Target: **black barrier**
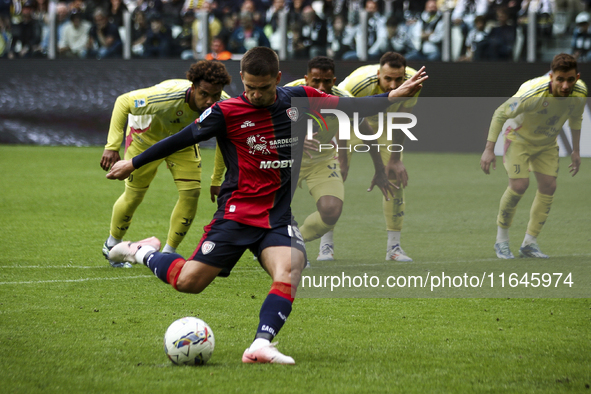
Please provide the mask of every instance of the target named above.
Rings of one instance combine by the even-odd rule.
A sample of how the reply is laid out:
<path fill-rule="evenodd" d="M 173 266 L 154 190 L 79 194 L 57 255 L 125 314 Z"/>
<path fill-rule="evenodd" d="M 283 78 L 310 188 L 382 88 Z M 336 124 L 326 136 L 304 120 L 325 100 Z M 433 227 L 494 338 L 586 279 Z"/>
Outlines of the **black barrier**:
<path fill-rule="evenodd" d="M 0 62 L 0 143 L 7 144 L 72 145 L 78 146 L 105 145 L 112 108 L 117 96 L 128 91 L 150 86 L 167 79 L 185 78 L 185 74 L 192 62 L 179 60 L 103 60 L 99 61 L 77 60 L 5 60 Z M 515 93 L 521 84 L 527 80 L 549 72 L 549 63 L 426 63 L 429 78 L 424 87 L 421 97 L 508 97 Z M 464 124 L 459 124 L 454 135 L 444 135 L 437 133 L 438 121 L 437 109 L 417 107 L 416 112 L 422 134 L 420 148 L 408 143 L 407 150 L 438 152 L 479 152 L 483 149 L 488 124 L 471 124 L 468 118 Z M 306 72 L 307 61 L 286 61 L 281 64 L 282 84 L 303 77 Z M 239 95 L 243 91 L 239 73 L 239 61 L 230 61 L 225 63 L 232 77 L 232 84 L 225 89 L 231 95 Z M 369 63 L 355 62 L 338 62 L 336 66 L 337 84 L 355 69 Z M 591 64 L 580 64 L 580 71 L 583 80 L 591 78 Z M 472 108 L 471 110 L 493 112 L 494 108 Z M 423 64 L 409 63 L 409 67 L 418 68 Z"/>

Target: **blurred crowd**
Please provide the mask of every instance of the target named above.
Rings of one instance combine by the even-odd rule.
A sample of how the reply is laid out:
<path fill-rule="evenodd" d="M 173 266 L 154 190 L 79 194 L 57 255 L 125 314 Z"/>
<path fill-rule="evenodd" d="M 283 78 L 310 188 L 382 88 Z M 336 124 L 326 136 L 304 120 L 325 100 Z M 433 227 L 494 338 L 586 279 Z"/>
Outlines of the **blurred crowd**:
<path fill-rule="evenodd" d="M 50 29 L 56 27 L 57 57 L 90 58 L 122 58 L 125 40 L 130 42 L 131 56 L 136 58 L 229 59 L 244 53 L 253 46 L 268 46 L 277 51 L 285 50 L 289 59 L 309 59 L 322 54 L 338 60 L 378 60 L 386 51 L 397 51 L 410 60 L 439 61 L 442 57 L 442 44 L 445 34 L 444 13 L 449 12 L 454 55 L 456 61 L 515 60 L 520 56 L 515 47 L 519 37 L 526 40 L 528 20 L 534 15 L 538 41 L 558 38 L 568 40 L 573 54 L 581 61 L 586 61 L 591 47 L 591 35 L 589 31 L 591 0 L 327 0 L 323 1 L 293 0 L 75 0 L 52 2 L 45 0 L 0 0 L 0 58 L 40 58 L 48 56 Z M 206 49 L 200 37 L 206 28 L 208 40 Z M 125 16 L 129 12 L 130 28 L 125 29 Z M 52 6 L 55 11 L 55 24 L 50 19 Z"/>

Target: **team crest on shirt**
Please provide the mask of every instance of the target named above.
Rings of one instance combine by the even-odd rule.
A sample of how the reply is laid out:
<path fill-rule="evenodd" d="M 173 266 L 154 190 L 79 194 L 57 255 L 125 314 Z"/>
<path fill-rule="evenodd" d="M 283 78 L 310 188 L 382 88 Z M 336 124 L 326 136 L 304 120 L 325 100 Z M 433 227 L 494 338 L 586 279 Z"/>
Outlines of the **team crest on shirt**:
<path fill-rule="evenodd" d="M 202 244 L 201 249 L 203 254 L 205 255 L 209 253 L 214 249 L 215 245 L 215 243 L 210 241 L 206 241 Z"/>
<path fill-rule="evenodd" d="M 297 121 L 299 114 L 297 107 L 291 107 L 286 110 L 287 115 L 293 122 Z"/>
<path fill-rule="evenodd" d="M 247 137 L 246 142 L 249 147 L 249 153 L 253 155 L 257 153 L 257 152 L 262 154 L 267 155 L 271 153 L 267 146 L 267 142 L 265 137 L 258 134 Z"/>
<path fill-rule="evenodd" d="M 179 117 L 183 115 L 183 112 L 184 111 L 180 110 L 176 112 L 176 116 L 177 116 Z"/>

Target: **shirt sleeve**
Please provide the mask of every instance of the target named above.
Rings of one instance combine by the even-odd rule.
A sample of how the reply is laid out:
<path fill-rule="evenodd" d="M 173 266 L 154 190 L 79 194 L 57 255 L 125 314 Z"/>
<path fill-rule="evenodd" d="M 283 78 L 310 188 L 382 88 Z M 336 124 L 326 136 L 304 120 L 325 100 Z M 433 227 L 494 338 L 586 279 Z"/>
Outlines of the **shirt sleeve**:
<path fill-rule="evenodd" d="M 569 125 L 570 129 L 575 130 L 581 130 L 583 118 L 583 114 L 586 102 L 586 99 L 581 97 L 573 97 L 568 100 L 574 100 L 576 104 L 576 107 L 572 114 L 569 118 Z"/>
<path fill-rule="evenodd" d="M 534 110 L 538 101 L 544 98 L 534 97 L 527 98 L 513 97 L 506 101 L 500 106 L 495 111 L 492 118 L 487 139 L 487 141 L 496 142 L 502 130 L 503 126 L 508 119 L 512 119 L 523 113 Z"/>
<path fill-rule="evenodd" d="M 214 166 L 213 173 L 211 177 L 211 186 L 221 186 L 223 181 L 223 177 L 225 170 L 225 165 L 221 151 L 218 144 L 216 145 L 216 149 L 214 162 Z"/>
<path fill-rule="evenodd" d="M 389 92 L 376 95 L 363 97 L 339 97 L 326 94 L 316 89 L 305 86 L 304 87 L 308 97 L 314 99 L 314 98 L 319 99 L 312 106 L 319 110 L 335 108 L 347 113 L 357 112 L 361 118 L 362 117 L 373 115 L 388 108 L 392 104 L 388 99 Z"/>
<path fill-rule="evenodd" d="M 195 127 L 195 123 L 193 123 L 179 132 L 169 137 L 164 139 L 153 145 L 139 155 L 134 157 L 132 160 L 133 167 L 137 169 L 144 165 L 156 160 L 162 159 L 180 150 L 195 144 L 199 142 L 195 140 L 193 129 Z"/>
<path fill-rule="evenodd" d="M 225 129 L 225 123 L 223 115 L 217 104 L 204 111 L 198 119 L 177 133 L 160 141 L 132 159 L 133 166 L 137 169 L 146 164 L 156 160 L 162 159 L 178 151 L 190 146 L 224 133 Z"/>
<path fill-rule="evenodd" d="M 130 110 L 129 102 L 130 98 L 129 92 L 119 96 L 116 101 L 113 110 L 111 118 L 107 140 L 105 147 L 108 150 L 119 151 L 125 134 L 125 128 Z"/>

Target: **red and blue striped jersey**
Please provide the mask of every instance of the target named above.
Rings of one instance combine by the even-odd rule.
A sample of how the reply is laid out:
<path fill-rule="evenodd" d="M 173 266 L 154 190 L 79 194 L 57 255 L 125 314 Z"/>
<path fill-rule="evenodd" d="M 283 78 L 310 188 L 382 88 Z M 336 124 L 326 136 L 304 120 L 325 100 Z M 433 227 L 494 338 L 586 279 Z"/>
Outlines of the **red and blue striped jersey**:
<path fill-rule="evenodd" d="M 253 106 L 244 95 L 216 103 L 201 114 L 200 118 L 180 132 L 159 142 L 132 159 L 133 167 L 138 168 L 154 160 L 165 157 L 187 146 L 215 137 L 222 153 L 227 170 L 218 198 L 218 209 L 214 215 L 214 219 L 226 219 L 261 228 L 273 228 L 291 223 L 292 218 L 290 204 L 298 177 L 308 116 L 305 111 L 319 112 L 321 108 L 330 109 L 339 108 L 346 111 L 357 111 L 363 116 L 376 113 L 381 109 L 386 109 L 389 102 L 385 99 L 388 94 L 358 98 L 339 97 L 326 94 L 316 89 L 305 86 L 291 87 L 277 87 L 276 101 L 269 107 L 259 107 Z M 306 98 L 307 107 L 292 106 L 292 98 Z M 377 98 L 382 101 L 368 101 Z"/>
<path fill-rule="evenodd" d="M 323 98 L 324 108 L 335 108 L 339 98 L 331 96 L 309 87 L 284 88 L 278 87 L 276 100 L 274 104 L 268 107 L 254 107 L 244 95 L 217 103 L 196 121 L 194 129 L 195 136 L 200 139 L 216 136 L 227 170 L 218 198 L 218 210 L 213 218 L 226 219 L 257 227 L 270 228 L 291 223 L 290 205 L 292 194 L 292 179 L 298 179 L 300 156 L 294 154 L 303 143 L 306 132 L 303 111 L 291 105 L 291 97 L 314 97 Z"/>

